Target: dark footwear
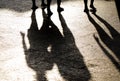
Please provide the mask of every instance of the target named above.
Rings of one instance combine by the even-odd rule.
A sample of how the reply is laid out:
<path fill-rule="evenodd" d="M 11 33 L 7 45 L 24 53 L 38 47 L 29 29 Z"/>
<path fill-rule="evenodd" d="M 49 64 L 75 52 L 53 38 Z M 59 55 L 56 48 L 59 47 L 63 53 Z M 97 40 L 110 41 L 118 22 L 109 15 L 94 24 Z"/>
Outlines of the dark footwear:
<path fill-rule="evenodd" d="M 95 14 L 97 10 L 96 9 L 94 10 L 95 9 L 90 9 L 90 12 L 92 12 L 92 14 Z"/>
<path fill-rule="evenodd" d="M 38 8 L 37 6 L 34 6 L 30 9 L 34 10 Z"/>
<path fill-rule="evenodd" d="M 91 7 L 90 12 L 92 12 L 93 14 L 96 13 L 97 10 L 96 9 L 93 5 L 90 5 L 90 9 Z"/>
<path fill-rule="evenodd" d="M 58 12 L 60 12 L 64 11 L 64 9 L 60 7 L 60 8 L 57 9 Z"/>
<path fill-rule="evenodd" d="M 41 4 L 41 8 L 44 9 L 47 7 L 47 4 Z"/>

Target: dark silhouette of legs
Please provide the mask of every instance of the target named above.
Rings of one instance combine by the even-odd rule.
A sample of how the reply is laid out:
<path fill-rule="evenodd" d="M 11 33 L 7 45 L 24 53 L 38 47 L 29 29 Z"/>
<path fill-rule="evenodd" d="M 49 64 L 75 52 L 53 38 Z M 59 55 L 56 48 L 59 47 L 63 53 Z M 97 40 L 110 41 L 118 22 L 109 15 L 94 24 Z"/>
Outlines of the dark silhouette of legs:
<path fill-rule="evenodd" d="M 94 0 L 91 0 L 90 7 L 91 8 L 94 10 L 96 10 L 96 9 L 93 4 L 94 4 Z"/>
<path fill-rule="evenodd" d="M 120 4 L 120 0 L 115 0 L 116 7 L 118 12 L 119 19 L 120 21 L 120 10 L 119 6 Z"/>
<path fill-rule="evenodd" d="M 53 14 L 51 11 L 50 7 L 51 1 L 52 0 L 47 0 L 47 13 L 49 17 Z"/>
<path fill-rule="evenodd" d="M 89 11 L 88 8 L 87 4 L 88 0 L 84 0 L 84 12 L 88 12 Z"/>
<path fill-rule="evenodd" d="M 47 7 L 47 3 L 46 5 L 44 0 L 41 0 L 41 8 L 43 8 L 43 9 Z"/>
<path fill-rule="evenodd" d="M 37 9 L 38 7 L 36 5 L 36 0 L 32 0 L 32 9 Z M 41 8 L 44 8 L 42 9 L 46 8 L 47 5 L 45 4 L 44 0 L 41 0 Z"/>
<path fill-rule="evenodd" d="M 36 5 L 36 0 L 32 0 L 32 8 L 30 9 L 37 9 L 38 7 Z"/>
<path fill-rule="evenodd" d="M 94 1 L 94 0 L 91 0 L 90 7 L 93 8 L 95 7 L 93 5 Z"/>
<path fill-rule="evenodd" d="M 57 4 L 58 6 L 57 11 L 59 12 L 64 11 L 64 9 L 60 7 L 61 3 L 61 0 L 57 0 Z"/>
<path fill-rule="evenodd" d="M 104 52 L 106 55 L 107 56 L 108 56 L 111 61 L 116 67 L 120 72 L 120 64 L 119 63 L 116 59 L 117 57 L 118 61 L 120 59 L 120 54 L 119 56 L 120 52 L 119 49 L 120 51 L 120 36 L 119 32 L 114 29 L 114 27 L 113 27 L 106 21 L 95 13 L 93 14 L 100 22 L 104 24 L 105 27 L 109 30 L 110 34 L 112 37 L 110 37 L 108 33 L 99 25 L 100 24 L 96 22 L 92 16 L 88 13 L 87 14 L 88 18 L 90 22 L 94 25 L 95 29 L 96 29 L 99 36 L 99 38 L 98 40 L 98 36 L 93 35 L 95 36 L 94 37 L 96 41 L 100 47 Z M 99 41 L 100 38 L 103 43 L 104 44 L 108 47 L 107 48 L 111 50 L 115 56 L 116 56 L 116 58 L 105 48 L 104 47 L 100 41 L 99 43 Z"/>
<path fill-rule="evenodd" d="M 96 12 L 96 9 L 93 4 L 94 4 L 94 0 L 91 0 L 90 4 L 90 8 L 93 8 L 89 11 Z M 84 11 L 85 12 L 87 12 L 85 13 L 89 12 L 88 5 L 87 7 L 88 0 L 84 0 L 84 6 L 85 4 Z"/>
<path fill-rule="evenodd" d="M 46 5 L 44 1 L 45 0 L 41 0 L 41 4 L 44 5 Z"/>
<path fill-rule="evenodd" d="M 49 17 L 53 14 L 50 8 L 51 2 L 51 0 L 47 0 L 47 9 L 48 17 Z M 64 9 L 60 7 L 61 3 L 61 0 L 57 0 L 57 11 L 59 12 L 64 11 Z"/>

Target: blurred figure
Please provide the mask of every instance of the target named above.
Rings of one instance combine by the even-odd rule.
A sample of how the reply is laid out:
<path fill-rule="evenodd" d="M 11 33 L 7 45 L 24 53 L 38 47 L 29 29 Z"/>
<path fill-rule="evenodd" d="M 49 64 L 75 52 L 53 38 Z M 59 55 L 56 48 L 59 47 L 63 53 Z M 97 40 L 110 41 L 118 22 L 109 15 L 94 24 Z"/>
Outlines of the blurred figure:
<path fill-rule="evenodd" d="M 38 7 L 36 5 L 36 0 L 32 0 L 32 9 L 37 9 Z M 46 5 L 44 0 L 41 0 L 41 8 L 46 8 L 48 6 Z"/>
<path fill-rule="evenodd" d="M 85 13 L 89 12 L 88 5 L 87 7 L 88 1 L 89 0 L 84 0 L 84 12 L 87 12 Z M 91 0 L 90 4 L 90 8 L 93 8 L 91 10 L 92 12 L 96 12 L 96 9 L 93 4 L 94 4 L 94 0 Z"/>
<path fill-rule="evenodd" d="M 41 0 L 41 8 L 46 8 L 47 7 L 47 3 L 46 5 L 44 0 Z"/>
<path fill-rule="evenodd" d="M 32 8 L 30 9 L 37 9 L 38 7 L 36 5 L 36 1 L 34 0 L 32 0 Z"/>
<path fill-rule="evenodd" d="M 47 13 L 49 17 L 53 14 L 50 9 L 51 0 L 47 0 L 47 4 L 48 2 L 47 7 Z M 64 9 L 60 7 L 61 3 L 61 0 L 57 0 L 57 7 L 58 5 L 57 10 L 59 12 L 64 11 Z"/>

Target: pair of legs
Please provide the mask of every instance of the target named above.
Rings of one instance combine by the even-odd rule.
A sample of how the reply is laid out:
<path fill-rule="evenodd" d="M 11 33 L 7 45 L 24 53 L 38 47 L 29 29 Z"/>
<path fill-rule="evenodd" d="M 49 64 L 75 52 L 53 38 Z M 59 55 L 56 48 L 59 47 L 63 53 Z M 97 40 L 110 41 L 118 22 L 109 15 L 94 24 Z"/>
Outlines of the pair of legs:
<path fill-rule="evenodd" d="M 84 0 L 84 4 L 85 8 L 84 7 L 84 12 L 88 12 L 89 10 L 87 5 L 88 1 L 89 0 Z M 94 0 L 91 0 L 90 4 L 90 8 L 92 8 L 93 10 L 97 10 L 96 9 L 93 4 L 94 4 Z"/>
<path fill-rule="evenodd" d="M 51 0 L 47 0 L 47 4 L 48 2 L 47 6 L 47 10 L 48 16 L 50 16 L 54 13 L 52 13 L 50 8 Z M 57 0 L 57 11 L 59 12 L 64 11 L 64 9 L 60 7 L 61 3 L 61 0 Z"/>
<path fill-rule="evenodd" d="M 32 9 L 37 9 L 38 7 L 36 5 L 36 0 L 32 0 Z M 44 0 L 41 0 L 41 7 L 43 8 L 47 6 L 48 5 L 46 5 Z"/>

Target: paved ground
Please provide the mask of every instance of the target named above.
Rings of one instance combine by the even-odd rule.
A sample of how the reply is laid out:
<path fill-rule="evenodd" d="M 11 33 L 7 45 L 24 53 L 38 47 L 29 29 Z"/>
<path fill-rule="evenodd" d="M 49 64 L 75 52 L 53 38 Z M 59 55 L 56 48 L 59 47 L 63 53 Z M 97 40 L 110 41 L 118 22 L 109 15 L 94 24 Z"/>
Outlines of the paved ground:
<path fill-rule="evenodd" d="M 51 18 L 52 19 L 47 21 L 45 12 L 40 9 L 40 2 L 38 0 L 37 4 L 39 7 L 34 13 L 31 9 L 31 0 L 13 0 L 15 1 L 7 0 L 1 0 L 0 5 L 0 81 L 120 81 L 120 42 L 120 24 L 115 4 L 114 0 L 96 0 L 95 5 L 97 9 L 96 14 L 87 14 L 83 13 L 84 5 L 82 0 L 69 0 L 63 1 L 62 5 L 65 10 L 59 16 L 56 10 L 56 4 L 53 2 L 51 9 L 54 13 Z M 34 29 L 38 27 L 40 30 Z M 48 29 L 48 24 L 50 25 Z"/>

